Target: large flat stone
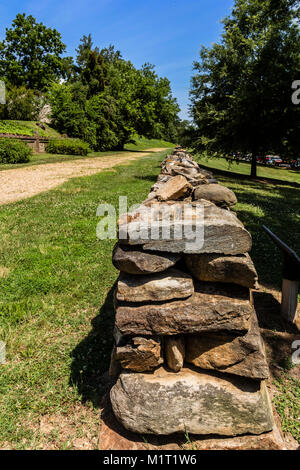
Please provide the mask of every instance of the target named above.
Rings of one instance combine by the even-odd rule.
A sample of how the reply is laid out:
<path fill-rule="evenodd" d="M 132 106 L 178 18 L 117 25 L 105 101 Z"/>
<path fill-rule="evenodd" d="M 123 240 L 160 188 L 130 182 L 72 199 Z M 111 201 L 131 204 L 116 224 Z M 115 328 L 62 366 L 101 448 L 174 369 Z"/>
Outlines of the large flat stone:
<path fill-rule="evenodd" d="M 116 347 L 115 357 L 123 369 L 127 369 L 139 372 L 150 371 L 156 368 L 164 362 L 161 353 L 161 341 L 157 338 L 152 338 L 134 337 L 130 342 L 123 346 Z"/>
<path fill-rule="evenodd" d="M 126 430 L 116 418 L 113 413 L 108 395 L 104 400 L 103 407 L 101 414 L 101 424 L 99 437 L 99 441 L 101 450 L 175 450 L 179 451 L 186 450 L 254 450 L 298 450 L 299 444 L 293 439 L 287 439 L 287 435 L 282 435 L 280 431 L 280 422 L 276 423 L 276 420 L 272 431 L 257 435 L 242 435 L 234 437 L 190 435 L 189 442 L 183 433 L 178 433 L 168 436 L 148 435 L 146 440 L 140 435 Z"/>
<path fill-rule="evenodd" d="M 190 296 L 194 293 L 194 284 L 191 276 L 183 272 L 173 268 L 170 269 L 162 273 L 140 276 L 132 275 L 121 273 L 117 284 L 116 297 L 119 301 L 132 302 L 163 301 L 175 299 L 186 298 Z"/>
<path fill-rule="evenodd" d="M 144 249 L 174 253 L 219 253 L 235 255 L 250 251 L 252 244 L 251 236 L 233 212 L 218 207 L 208 201 L 202 200 L 188 204 L 184 202 L 154 202 L 141 206 L 134 212 L 122 215 L 119 220 L 119 237 L 123 244 L 136 245 L 142 245 Z"/>
<path fill-rule="evenodd" d="M 246 435 L 234 437 L 219 437 L 190 436 L 190 442 L 186 442 L 184 435 L 180 434 L 176 434 L 169 436 L 163 436 L 147 435 L 147 442 L 143 441 L 142 436 L 127 430 L 117 421 L 111 409 L 111 405 L 108 405 L 102 412 L 101 417 L 102 421 L 100 431 L 99 440 L 101 450 L 165 450 L 163 451 L 176 450 L 178 451 L 187 450 L 193 451 L 198 450 L 222 450 L 233 450 L 237 451 L 248 450 L 297 450 L 299 446 L 296 441 L 294 445 L 289 445 L 285 443 L 276 425 L 272 431 L 258 435 Z"/>
<path fill-rule="evenodd" d="M 121 245 L 117 243 L 113 252 L 113 264 L 120 271 L 135 275 L 154 273 L 163 271 L 175 265 L 177 261 L 181 258 L 181 254 L 161 253 L 163 252 L 156 253 L 152 252 L 148 253 L 144 251 L 141 247 L 135 246 Z"/>
<path fill-rule="evenodd" d="M 230 331 L 236 334 L 242 334 L 247 332 L 250 326 L 250 320 L 253 309 L 250 300 L 249 289 L 234 285 L 218 285 L 207 283 L 196 283 L 195 288 L 195 293 L 187 299 L 153 304 L 138 305 L 131 303 L 116 302 L 116 325 L 122 335 L 136 336 L 141 335 L 161 335 L 192 334 L 204 332 L 211 332 Z"/>
<path fill-rule="evenodd" d="M 243 336 L 233 337 L 228 335 L 195 335 L 186 337 L 186 361 L 193 364 L 201 369 L 216 370 L 227 373 L 251 378 L 261 380 L 269 377 L 269 370 L 265 355 L 264 347 L 260 333 L 256 315 L 253 311 L 251 326 L 249 332 Z"/>
<path fill-rule="evenodd" d="M 149 434 L 168 435 L 178 432 L 187 432 L 191 434 L 233 436 L 244 434 L 259 434 L 273 430 L 273 425 L 272 411 L 264 381 L 260 383 L 256 381 L 230 377 L 225 379 L 208 373 L 201 373 L 188 369 L 183 369 L 177 375 L 160 368 L 152 374 L 122 373 L 111 391 L 110 396 L 114 414 L 126 429 L 142 434 Z"/>
<path fill-rule="evenodd" d="M 256 288 L 258 279 L 257 273 L 249 254 L 235 256 L 214 254 L 203 254 L 199 255 L 195 254 L 193 255 L 185 255 L 185 261 L 188 268 L 195 278 L 201 281 L 221 282 L 230 283 L 234 283 L 251 288 Z"/>

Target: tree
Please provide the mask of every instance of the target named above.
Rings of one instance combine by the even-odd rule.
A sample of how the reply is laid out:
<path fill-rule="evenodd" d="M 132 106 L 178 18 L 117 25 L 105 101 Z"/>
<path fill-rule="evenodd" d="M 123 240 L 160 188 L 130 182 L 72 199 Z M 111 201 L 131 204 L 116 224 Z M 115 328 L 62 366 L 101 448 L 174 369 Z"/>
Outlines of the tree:
<path fill-rule="evenodd" d="M 256 176 L 256 156 L 269 152 L 280 153 L 284 156 L 293 156 L 299 147 L 300 137 L 298 130 L 300 122 L 300 109 L 291 102 L 291 86 L 300 69 L 299 0 L 236 0 L 231 16 L 223 20 L 224 30 L 220 44 L 215 44 L 210 48 L 201 47 L 200 60 L 194 63 L 195 74 L 192 78 L 191 99 L 192 103 L 191 111 L 196 127 L 193 136 L 196 150 L 211 153 L 209 154 L 239 152 L 252 154 L 251 176 Z"/>
<path fill-rule="evenodd" d="M 123 59 L 120 52 L 112 46 L 103 49 L 93 48 L 91 35 L 83 37 L 77 51 L 77 58 L 76 75 L 67 83 L 56 85 L 51 89 L 50 97 L 54 124 L 60 132 L 66 132 L 69 136 L 83 138 L 96 150 L 123 149 L 125 144 L 133 141 L 133 137 L 137 134 L 155 138 L 172 138 L 176 133 L 177 114 L 179 110 L 176 100 L 172 97 L 170 83 L 166 78 L 161 78 L 157 76 L 152 65 L 146 64 L 139 70 L 135 68 L 131 62 Z"/>
<path fill-rule="evenodd" d="M 87 89 L 79 82 L 73 83 L 54 83 L 48 93 L 48 98 L 51 106 L 52 122 L 53 127 L 58 130 L 62 134 L 66 134 L 72 137 L 83 138 L 86 133 L 89 124 L 87 118 L 85 110 L 85 105 L 87 98 Z"/>
<path fill-rule="evenodd" d="M 62 58 L 61 54 L 65 51 L 66 47 L 61 40 L 61 35 L 54 29 L 48 28 L 41 23 L 37 23 L 33 16 L 24 14 L 18 14 L 12 24 L 11 28 L 6 30 L 6 35 L 4 40 L 0 44 L 0 76 L 13 85 L 18 87 L 23 86 L 29 89 L 43 91 L 47 89 L 52 81 L 56 81 L 68 75 L 72 62 L 72 58 Z"/>
<path fill-rule="evenodd" d="M 24 87 L 19 87 L 19 88 L 9 85 L 8 85 L 6 89 L 6 104 L 0 107 L 0 119 L 23 120 L 28 121 L 37 120 L 40 112 L 44 104 L 45 104 L 43 98 L 39 92 L 31 90 L 29 90 Z"/>

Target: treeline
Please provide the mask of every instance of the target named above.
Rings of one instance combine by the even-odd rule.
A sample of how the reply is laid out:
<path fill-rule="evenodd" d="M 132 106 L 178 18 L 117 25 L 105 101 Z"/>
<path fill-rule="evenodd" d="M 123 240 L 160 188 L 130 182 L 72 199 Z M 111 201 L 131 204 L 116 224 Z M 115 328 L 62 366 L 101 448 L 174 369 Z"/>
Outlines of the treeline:
<path fill-rule="evenodd" d="M 0 119 L 36 120 L 45 103 L 51 105 L 52 126 L 62 134 L 83 139 L 95 150 L 122 149 L 136 134 L 175 142 L 180 121 L 178 117 L 179 107 L 172 94 L 169 79 L 157 76 L 153 65 L 146 63 L 141 69 L 137 69 L 131 62 L 124 59 L 119 51 L 112 46 L 105 48 L 94 47 L 91 34 L 82 38 L 76 52 L 76 57 L 63 57 L 66 47 L 57 31 L 36 22 L 35 17 L 18 14 L 10 28 L 6 30 L 5 38 L 0 44 L 0 78 L 6 82 L 7 90 L 7 104 L 0 106 Z"/>

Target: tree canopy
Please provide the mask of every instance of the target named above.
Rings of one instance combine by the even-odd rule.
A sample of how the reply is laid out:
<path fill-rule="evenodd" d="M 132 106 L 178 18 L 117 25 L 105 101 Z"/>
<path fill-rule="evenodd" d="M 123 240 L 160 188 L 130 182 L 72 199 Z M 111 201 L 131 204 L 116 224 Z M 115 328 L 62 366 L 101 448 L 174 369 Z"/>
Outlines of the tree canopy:
<path fill-rule="evenodd" d="M 13 86 L 24 86 L 30 89 L 44 91 L 49 86 L 52 81 L 66 76 L 67 70 L 70 65 L 70 58 L 62 58 L 61 54 L 65 52 L 66 47 L 61 40 L 61 35 L 54 29 L 48 28 L 41 23 L 37 23 L 35 18 L 32 15 L 18 14 L 14 20 L 11 28 L 7 28 L 5 38 L 0 44 L 0 75 Z"/>
<path fill-rule="evenodd" d="M 169 79 L 158 77 L 153 66 L 146 63 L 141 69 L 137 69 L 130 61 L 124 60 L 120 52 L 111 45 L 104 48 L 94 47 L 91 35 L 84 35 L 80 41 L 75 60 L 71 57 L 63 57 L 66 48 L 61 39 L 61 35 L 54 29 L 48 28 L 30 15 L 18 14 L 12 24 L 11 28 L 7 28 L 5 38 L 0 44 L 0 77 L 4 78 L 7 84 L 9 101 L 1 110 L 1 115 L 7 118 L 30 119 L 38 116 L 39 108 L 44 102 L 44 98 L 50 102 L 52 109 L 53 126 L 59 131 L 70 136 L 85 139 L 95 150 L 120 149 L 137 134 L 152 138 L 165 138 L 169 140 L 175 139 L 179 108 L 172 95 Z"/>
<path fill-rule="evenodd" d="M 122 149 L 124 145 L 132 140 L 133 135 L 137 134 L 153 138 L 165 138 L 169 140 L 175 139 L 179 108 L 176 101 L 172 96 L 169 79 L 158 77 L 152 65 L 146 64 L 140 69 L 136 69 L 131 62 L 123 59 L 121 53 L 112 46 L 103 49 L 93 48 L 91 35 L 83 37 L 77 51 L 77 63 L 74 68 L 75 72 L 69 80 L 62 84 L 55 84 L 50 91 L 50 98 L 55 127 L 61 132 L 74 137 L 79 137 L 89 142 L 92 147 L 97 150 L 116 149 Z"/>
<path fill-rule="evenodd" d="M 291 102 L 292 83 L 298 76 L 300 68 L 299 0 L 236 0 L 231 15 L 223 20 L 224 30 L 220 43 L 214 44 L 211 48 L 201 47 L 200 60 L 194 63 L 195 74 L 192 78 L 191 97 L 191 112 L 196 128 L 193 134 L 194 147 L 199 151 L 205 151 L 209 154 L 239 152 L 252 153 L 252 176 L 256 175 L 256 161 L 255 156 L 270 152 L 279 153 L 284 156 L 292 156 L 297 154 L 300 142 L 299 126 L 300 122 L 300 109 Z"/>

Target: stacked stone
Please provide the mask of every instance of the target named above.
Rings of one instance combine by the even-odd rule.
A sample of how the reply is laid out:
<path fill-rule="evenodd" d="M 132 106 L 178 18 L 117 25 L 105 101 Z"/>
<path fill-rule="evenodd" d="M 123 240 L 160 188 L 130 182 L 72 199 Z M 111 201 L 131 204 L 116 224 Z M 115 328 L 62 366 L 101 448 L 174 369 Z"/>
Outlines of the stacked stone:
<path fill-rule="evenodd" d="M 163 227 L 168 224 L 172 234 L 176 232 L 174 211 L 188 206 L 187 219 L 191 224 L 196 222 L 192 209 L 200 204 L 204 217 L 204 238 L 201 244 L 192 244 L 182 237 L 164 238 L 162 228 L 157 238 L 147 229 L 147 236 L 136 237 L 129 235 L 117 243 L 113 255 L 113 264 L 121 271 L 115 294 L 116 321 L 115 326 L 115 346 L 112 357 L 111 374 L 118 374 L 110 395 L 113 411 L 118 420 L 130 431 L 145 434 L 167 435 L 178 432 L 187 432 L 193 434 L 231 436 L 267 433 L 273 429 L 273 416 L 265 383 L 269 373 L 256 315 L 251 300 L 251 290 L 257 285 L 257 273 L 248 252 L 251 248 L 251 236 L 230 208 L 238 202 L 234 193 L 218 183 L 210 172 L 204 171 L 182 148 L 178 147 L 162 164 L 162 170 L 147 199 L 135 212 L 122 216 L 119 221 L 119 235 L 124 226 L 134 229 L 137 223 L 151 222 L 151 227 L 159 221 Z"/>

